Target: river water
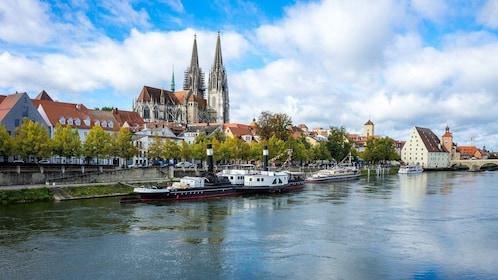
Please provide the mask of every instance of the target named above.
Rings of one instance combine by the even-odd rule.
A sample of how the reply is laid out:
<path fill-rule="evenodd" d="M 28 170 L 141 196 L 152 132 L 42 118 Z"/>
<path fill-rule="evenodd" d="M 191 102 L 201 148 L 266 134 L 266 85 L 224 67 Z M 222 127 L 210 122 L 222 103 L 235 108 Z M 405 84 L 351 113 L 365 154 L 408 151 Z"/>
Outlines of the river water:
<path fill-rule="evenodd" d="M 0 279 L 498 279 L 498 172 L 427 172 L 420 175 L 372 177 L 350 182 L 323 184 L 307 184 L 302 191 L 280 195 L 236 197 L 190 202 L 120 205 L 119 198 L 112 198 L 19 205 L 0 207 Z"/>

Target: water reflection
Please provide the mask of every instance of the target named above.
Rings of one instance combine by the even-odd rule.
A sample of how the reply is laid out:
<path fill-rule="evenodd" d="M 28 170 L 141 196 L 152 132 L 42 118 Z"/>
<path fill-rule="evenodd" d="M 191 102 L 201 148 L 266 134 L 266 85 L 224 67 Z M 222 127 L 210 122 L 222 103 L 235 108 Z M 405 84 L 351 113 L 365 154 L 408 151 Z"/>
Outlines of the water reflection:
<path fill-rule="evenodd" d="M 52 279 L 56 278 L 77 279 L 135 279 L 139 278 L 168 279 L 394 279 L 432 278 L 443 279 L 467 278 L 476 279 L 497 279 L 498 255 L 498 222 L 496 173 L 463 173 L 427 172 L 418 177 L 376 176 L 349 182 L 309 185 L 299 192 L 277 195 L 246 196 L 202 201 L 158 204 L 134 204 L 120 205 L 117 199 L 106 199 L 0 207 L 0 270 L 4 279 Z"/>

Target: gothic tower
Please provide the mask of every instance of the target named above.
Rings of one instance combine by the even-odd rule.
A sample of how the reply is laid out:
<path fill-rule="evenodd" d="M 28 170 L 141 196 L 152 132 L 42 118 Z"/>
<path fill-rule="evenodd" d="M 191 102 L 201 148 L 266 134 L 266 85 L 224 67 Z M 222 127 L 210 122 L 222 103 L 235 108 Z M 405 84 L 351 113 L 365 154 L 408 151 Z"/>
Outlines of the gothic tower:
<path fill-rule="evenodd" d="M 227 77 L 226 71 L 223 63 L 220 39 L 220 32 L 218 32 L 214 60 L 208 79 L 208 94 L 207 98 L 208 106 L 210 109 L 210 120 L 219 123 L 229 123 L 229 95 Z"/>
<path fill-rule="evenodd" d="M 196 35 L 194 35 L 194 40 L 192 53 L 190 67 L 188 67 L 185 73 L 183 89 L 190 91 L 189 95 L 195 95 L 193 96 L 204 98 L 205 85 L 204 84 L 204 74 L 202 70 L 199 65 L 197 46 L 196 39 Z"/>

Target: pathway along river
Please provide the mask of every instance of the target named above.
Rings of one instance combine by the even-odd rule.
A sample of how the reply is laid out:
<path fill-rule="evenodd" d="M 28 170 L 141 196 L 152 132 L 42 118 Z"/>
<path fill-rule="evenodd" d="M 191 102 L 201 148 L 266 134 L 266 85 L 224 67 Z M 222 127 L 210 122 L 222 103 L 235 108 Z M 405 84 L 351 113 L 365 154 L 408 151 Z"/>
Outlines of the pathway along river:
<path fill-rule="evenodd" d="M 498 172 L 428 172 L 414 176 L 393 176 L 362 178 L 358 181 L 315 185 L 309 184 L 301 191 L 282 195 L 237 197 L 191 202 L 120 205 L 117 198 L 111 198 L 8 206 L 0 208 L 0 274 L 2 279 L 498 279 Z"/>

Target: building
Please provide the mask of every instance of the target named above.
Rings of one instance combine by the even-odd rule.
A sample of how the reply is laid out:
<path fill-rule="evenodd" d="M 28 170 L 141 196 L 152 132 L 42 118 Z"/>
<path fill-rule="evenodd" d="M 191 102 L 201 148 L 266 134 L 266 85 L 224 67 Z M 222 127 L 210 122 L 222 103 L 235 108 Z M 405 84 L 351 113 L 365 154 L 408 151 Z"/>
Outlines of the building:
<path fill-rule="evenodd" d="M 44 126 L 50 134 L 50 129 L 47 123 L 37 110 L 35 106 L 30 98 L 26 92 L 21 93 L 17 93 L 5 96 L 4 95 L 0 96 L 0 122 L 6 129 L 9 134 L 13 137 L 15 136 L 15 129 L 22 124 L 25 117 L 34 122 L 36 122 Z"/>
<path fill-rule="evenodd" d="M 175 91 L 175 85 L 174 74 L 172 75 L 171 90 L 160 89 L 145 85 L 133 105 L 133 111 L 137 112 L 146 122 L 173 122 L 183 124 L 210 123 L 229 123 L 229 96 L 226 70 L 223 64 L 220 39 L 220 34 L 218 33 L 213 64 L 209 75 L 207 93 L 204 81 L 204 73 L 199 64 L 196 36 L 194 40 L 190 65 L 185 72 L 184 77 L 183 90 L 179 91 Z"/>
<path fill-rule="evenodd" d="M 445 168 L 449 166 L 450 158 L 450 152 L 446 150 L 437 136 L 428 128 L 414 127 L 411 131 L 409 136 L 404 145 L 401 152 L 401 159 L 405 164 L 414 165 L 419 165 L 425 168 Z"/>

